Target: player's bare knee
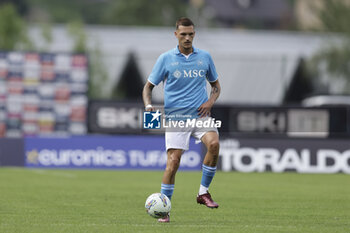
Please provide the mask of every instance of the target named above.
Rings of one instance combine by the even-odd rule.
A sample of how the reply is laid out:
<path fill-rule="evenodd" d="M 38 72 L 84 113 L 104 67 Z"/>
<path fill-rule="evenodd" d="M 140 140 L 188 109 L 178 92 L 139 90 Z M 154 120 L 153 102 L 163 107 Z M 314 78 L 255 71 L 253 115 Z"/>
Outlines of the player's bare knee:
<path fill-rule="evenodd" d="M 166 170 L 167 170 L 172 173 L 175 173 L 179 167 L 180 165 L 180 158 L 179 158 L 175 156 L 169 156 L 168 158 Z"/>
<path fill-rule="evenodd" d="M 178 158 L 170 158 L 170 162 L 171 166 L 172 167 L 176 169 L 179 167 L 180 163 L 180 159 Z"/>
<path fill-rule="evenodd" d="M 213 155 L 218 155 L 219 151 L 219 141 L 215 140 L 213 140 L 209 143 L 208 147 L 208 151 Z"/>

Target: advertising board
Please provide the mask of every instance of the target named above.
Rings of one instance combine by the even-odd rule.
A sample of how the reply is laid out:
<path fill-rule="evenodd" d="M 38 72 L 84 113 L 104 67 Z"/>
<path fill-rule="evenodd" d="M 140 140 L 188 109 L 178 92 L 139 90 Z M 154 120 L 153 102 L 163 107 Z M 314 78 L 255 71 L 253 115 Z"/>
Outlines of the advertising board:
<path fill-rule="evenodd" d="M 218 169 L 224 171 L 255 172 L 264 172 L 268 171 L 275 172 L 285 172 L 292 171 L 300 173 L 345 173 L 350 174 L 350 144 L 348 140 L 314 139 L 263 139 L 259 138 L 253 139 L 247 139 L 228 138 L 220 140 L 220 151 Z"/>
<path fill-rule="evenodd" d="M 212 110 L 212 117 L 222 122 L 219 131 L 222 135 L 226 135 L 235 137 L 288 138 L 344 138 L 350 136 L 349 112 L 348 108 L 344 106 L 322 107 L 287 107 L 281 106 L 277 107 L 265 106 L 251 106 L 247 107 L 230 105 L 217 105 Z M 90 101 L 89 106 L 89 114 L 88 128 L 90 133 L 106 133 L 151 134 L 161 134 L 165 132 L 160 129 L 154 130 L 145 129 L 143 122 L 144 114 L 144 106 L 140 103 L 133 103 L 109 101 Z M 162 106 L 158 106 L 156 109 L 164 113 Z"/>
<path fill-rule="evenodd" d="M 164 136 L 125 136 L 87 136 L 63 138 L 25 138 L 25 166 L 33 168 L 77 168 L 100 169 L 157 170 L 164 170 L 166 163 L 166 154 L 164 142 Z M 190 150 L 184 153 L 181 160 L 180 170 L 200 170 L 202 162 L 201 144 L 195 144 L 194 140 L 190 141 Z"/>

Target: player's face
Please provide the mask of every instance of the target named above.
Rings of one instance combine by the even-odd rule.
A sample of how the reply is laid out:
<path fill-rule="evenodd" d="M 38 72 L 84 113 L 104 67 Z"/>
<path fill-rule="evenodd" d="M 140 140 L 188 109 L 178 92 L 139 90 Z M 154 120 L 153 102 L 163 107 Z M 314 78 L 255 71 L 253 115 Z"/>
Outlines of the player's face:
<path fill-rule="evenodd" d="M 192 44 L 195 34 L 194 27 L 192 26 L 183 26 L 181 24 L 175 32 L 175 35 L 177 38 L 178 39 L 180 52 L 185 53 L 185 54 L 188 53 L 192 52 Z"/>

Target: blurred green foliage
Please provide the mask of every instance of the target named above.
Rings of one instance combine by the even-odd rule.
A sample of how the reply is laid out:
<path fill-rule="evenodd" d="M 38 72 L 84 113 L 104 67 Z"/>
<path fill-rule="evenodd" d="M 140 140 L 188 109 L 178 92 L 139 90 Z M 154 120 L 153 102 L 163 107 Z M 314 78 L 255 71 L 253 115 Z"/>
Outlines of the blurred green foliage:
<path fill-rule="evenodd" d="M 41 28 L 41 36 L 44 40 L 44 43 L 41 44 L 41 48 L 37 48 L 40 50 L 44 51 L 48 51 L 49 49 L 49 47 L 53 40 L 52 29 L 51 24 L 49 23 L 42 23 L 40 24 Z"/>
<path fill-rule="evenodd" d="M 43 22 L 38 25 L 41 27 L 41 36 L 44 42 L 35 48 L 28 35 L 27 24 L 19 13 L 19 8 L 10 3 L 0 3 L 0 50 L 35 50 L 43 52 L 47 52 L 53 39 L 51 25 L 49 22 Z M 89 55 L 89 73 L 90 77 L 89 84 L 89 92 L 88 94 L 90 98 L 106 98 L 105 94 L 102 89 L 107 78 L 107 73 L 102 60 L 102 54 L 99 48 L 97 41 L 91 50 L 87 45 L 87 37 L 85 31 L 83 22 L 78 19 L 68 18 L 71 20 L 66 22 L 66 29 L 73 41 L 72 53 L 84 53 Z"/>
<path fill-rule="evenodd" d="M 313 58 L 310 65 L 317 76 L 320 71 L 316 68 L 323 65 L 332 78 L 339 78 L 344 79 L 348 82 L 344 87 L 343 94 L 350 94 L 350 29 L 349 25 L 350 19 L 350 3 L 342 0 L 322 0 L 323 7 L 319 8 L 314 8 L 317 15 L 320 21 L 320 25 L 317 30 L 331 33 L 332 36 L 327 45 L 322 48 Z"/>
<path fill-rule="evenodd" d="M 103 55 L 99 47 L 97 42 L 94 48 L 89 51 L 89 80 L 88 97 L 91 99 L 109 99 L 110 97 L 108 92 L 104 91 L 108 77 L 107 69 L 102 59 Z"/>
<path fill-rule="evenodd" d="M 337 32 L 344 33 L 348 36 L 350 36 L 350 29 L 349 25 L 350 19 L 350 4 L 348 1 L 340 0 L 322 0 L 323 4 L 322 8 L 318 10 L 318 14 L 319 18 L 321 21 L 321 27 L 320 29 L 325 31 L 332 32 Z"/>
<path fill-rule="evenodd" d="M 74 20 L 74 21 L 68 23 L 67 25 L 67 29 L 68 33 L 72 38 L 74 41 L 73 53 L 85 53 L 88 51 L 87 46 L 87 36 L 84 29 L 84 25 L 82 21 L 78 20 Z"/>
<path fill-rule="evenodd" d="M 87 0 L 49 0 L 51 1 L 43 0 L 27 0 L 30 9 L 27 15 L 31 21 L 37 22 L 41 22 L 49 20 L 55 23 L 67 23 L 76 20 L 83 19 L 83 21 L 90 22 L 98 21 L 98 19 L 101 15 L 106 6 L 105 1 Z"/>
<path fill-rule="evenodd" d="M 150 0 L 146 1 L 142 0 L 123 0 L 121 1 L 113 1 L 110 8 L 107 9 L 106 14 L 103 18 L 103 22 L 107 23 L 127 25 L 151 25 L 168 26 L 172 26 L 178 17 L 186 14 L 186 9 L 187 5 L 184 1 L 174 0 Z"/>
<path fill-rule="evenodd" d="M 48 20 L 57 23 L 65 23 L 80 19 L 85 23 L 90 24 L 108 24 L 131 25 L 147 25 L 172 26 L 179 15 L 185 15 L 188 5 L 186 1 L 182 0 L 146 0 L 65 0 L 27 0 L 30 9 L 28 16 L 32 21 L 37 22 Z M 41 12 L 41 14 L 33 14 L 33 12 Z"/>
<path fill-rule="evenodd" d="M 17 12 L 16 8 L 11 3 L 0 4 L 0 49 L 6 50 L 23 49 L 31 49 L 33 45 L 29 39 L 27 32 L 26 24 L 25 23 Z"/>
<path fill-rule="evenodd" d="M 28 13 L 28 9 L 29 9 L 27 0 L 0 0 L 0 7 L 2 7 L 2 5 L 9 4 L 13 5 L 18 13 L 22 16 L 26 15 Z"/>
<path fill-rule="evenodd" d="M 88 98 L 99 99 L 109 98 L 103 90 L 104 86 L 105 87 L 108 76 L 107 70 L 103 61 L 103 55 L 100 49 L 100 44 L 97 40 L 92 48 L 87 45 L 88 41 L 83 22 L 80 20 L 74 20 L 67 23 L 67 31 L 70 36 L 73 40 L 73 44 L 72 53 L 83 53 L 88 55 L 89 61 L 89 73 L 88 94 Z"/>

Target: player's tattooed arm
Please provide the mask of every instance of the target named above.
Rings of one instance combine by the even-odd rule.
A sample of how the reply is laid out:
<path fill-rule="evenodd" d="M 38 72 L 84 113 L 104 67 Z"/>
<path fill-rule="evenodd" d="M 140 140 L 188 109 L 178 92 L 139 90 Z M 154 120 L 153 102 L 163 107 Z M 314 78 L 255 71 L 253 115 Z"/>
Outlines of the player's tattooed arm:
<path fill-rule="evenodd" d="M 211 99 L 215 102 L 218 98 L 220 94 L 221 90 L 221 87 L 219 82 L 218 80 L 212 83 L 211 84 L 212 87 L 210 95 L 210 99 Z"/>
<path fill-rule="evenodd" d="M 210 116 L 211 114 L 211 109 L 215 102 L 219 96 L 221 91 L 221 87 L 219 82 L 217 79 L 217 81 L 210 83 L 212 88 L 211 91 L 210 95 L 209 100 L 201 105 L 198 109 L 198 115 L 201 117 Z"/>
<path fill-rule="evenodd" d="M 145 108 L 148 111 L 152 111 L 154 110 L 151 104 L 152 104 L 152 91 L 154 87 L 155 86 L 151 83 L 147 81 L 143 89 L 142 96 Z"/>

